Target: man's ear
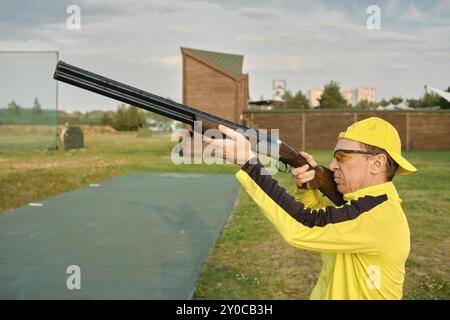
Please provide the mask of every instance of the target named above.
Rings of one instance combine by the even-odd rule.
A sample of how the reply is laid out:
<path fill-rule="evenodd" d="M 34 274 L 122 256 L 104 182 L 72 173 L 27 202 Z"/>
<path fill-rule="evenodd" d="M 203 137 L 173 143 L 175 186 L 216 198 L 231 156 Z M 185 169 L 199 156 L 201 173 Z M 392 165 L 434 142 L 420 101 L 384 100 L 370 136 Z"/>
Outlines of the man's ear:
<path fill-rule="evenodd" d="M 385 154 L 378 154 L 373 156 L 372 155 L 371 169 L 371 173 L 375 175 L 379 174 L 380 172 L 384 172 L 384 171 L 386 168 L 387 162 L 387 158 Z"/>

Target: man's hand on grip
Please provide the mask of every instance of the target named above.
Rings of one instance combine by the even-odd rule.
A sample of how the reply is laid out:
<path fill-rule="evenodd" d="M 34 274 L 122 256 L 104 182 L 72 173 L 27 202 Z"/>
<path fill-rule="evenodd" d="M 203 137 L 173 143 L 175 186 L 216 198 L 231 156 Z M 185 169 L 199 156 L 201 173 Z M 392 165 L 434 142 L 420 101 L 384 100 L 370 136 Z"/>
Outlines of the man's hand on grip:
<path fill-rule="evenodd" d="M 292 168 L 291 172 L 298 188 L 303 188 L 308 187 L 307 183 L 314 179 L 315 175 L 315 171 L 311 169 L 309 169 L 309 166 L 305 164 L 304 166 L 296 168 Z M 317 166 L 317 164 L 313 157 L 307 153 L 303 151 L 300 151 L 300 155 L 313 167 Z"/>

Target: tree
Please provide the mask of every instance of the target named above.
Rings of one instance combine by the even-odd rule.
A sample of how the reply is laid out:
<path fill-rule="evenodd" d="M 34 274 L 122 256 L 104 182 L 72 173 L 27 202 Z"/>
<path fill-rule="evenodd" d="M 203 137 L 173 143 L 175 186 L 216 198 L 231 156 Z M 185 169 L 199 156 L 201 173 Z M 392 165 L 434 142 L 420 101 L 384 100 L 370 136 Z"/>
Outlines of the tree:
<path fill-rule="evenodd" d="M 294 97 L 295 105 L 296 108 L 302 109 L 306 109 L 310 108 L 310 104 L 306 96 L 306 95 L 303 94 L 301 90 L 298 90 Z"/>
<path fill-rule="evenodd" d="M 439 104 L 439 106 L 443 109 L 450 109 L 450 102 L 445 99 L 442 97 L 440 97 Z M 450 92 L 450 86 L 449 86 L 446 91 L 449 92 Z"/>
<path fill-rule="evenodd" d="M 422 100 L 420 99 L 407 99 L 406 102 L 408 107 L 413 108 L 421 108 L 422 106 Z"/>
<path fill-rule="evenodd" d="M 330 83 L 325 85 L 324 90 L 320 98 L 318 99 L 319 103 L 319 108 L 328 109 L 340 109 L 351 108 L 350 104 L 347 101 L 340 93 L 340 87 L 337 81 L 331 81 Z"/>
<path fill-rule="evenodd" d="M 371 109 L 376 109 L 377 107 L 377 103 L 373 102 L 369 102 L 368 100 L 364 99 L 360 101 L 359 101 L 357 105 L 354 107 L 357 109 L 366 109 L 364 110 Z"/>
<path fill-rule="evenodd" d="M 425 108 L 439 106 L 442 108 L 441 103 L 441 98 L 438 94 L 432 93 L 428 93 L 427 91 L 421 98 L 417 99 L 410 99 L 406 100 L 409 107 L 414 108 Z"/>
<path fill-rule="evenodd" d="M 114 115 L 113 122 L 113 128 L 120 131 L 124 131 L 127 130 L 126 108 L 126 105 L 124 104 L 120 104 L 117 108 L 116 114 Z"/>
<path fill-rule="evenodd" d="M 112 125 L 114 129 L 121 131 L 136 131 L 140 128 L 145 124 L 145 118 L 144 113 L 140 111 L 135 107 L 131 105 L 127 107 L 124 103 L 118 106 L 116 113 L 113 118 Z"/>
<path fill-rule="evenodd" d="M 145 118 L 144 114 L 135 107 L 130 105 L 128 108 L 127 113 L 127 118 L 128 130 L 135 131 L 144 126 L 145 122 Z"/>
<path fill-rule="evenodd" d="M 281 104 L 281 108 L 284 109 L 290 109 L 293 104 L 294 98 L 294 97 L 291 91 L 290 90 L 286 90 L 283 95 L 282 97 L 283 103 Z"/>
<path fill-rule="evenodd" d="M 440 105 L 440 96 L 434 92 L 430 93 L 426 92 L 428 93 L 425 93 L 422 99 L 422 107 L 425 108 L 429 107 L 438 106 Z"/>
<path fill-rule="evenodd" d="M 286 90 L 282 97 L 283 101 L 280 105 L 279 107 L 283 109 L 305 109 L 310 108 L 309 102 L 307 98 L 302 92 L 300 89 L 294 96 L 290 90 Z"/>
<path fill-rule="evenodd" d="M 387 107 L 385 106 L 389 105 L 389 101 L 388 101 L 383 98 L 380 102 L 381 103 L 379 103 L 381 107 Z"/>
<path fill-rule="evenodd" d="M 389 104 L 390 103 L 394 105 L 397 105 L 403 102 L 403 99 L 400 97 L 393 97 L 389 100 Z"/>
<path fill-rule="evenodd" d="M 106 113 L 104 113 L 101 118 L 100 123 L 101 125 L 108 126 L 112 126 L 113 124 L 113 119 Z"/>
<path fill-rule="evenodd" d="M 37 114 L 41 114 L 42 113 L 42 109 L 37 97 L 34 100 L 34 101 L 32 109 L 32 114 L 37 115 Z"/>
<path fill-rule="evenodd" d="M 7 108 L 10 113 L 17 116 L 21 114 L 21 107 L 13 100 L 8 104 L 8 108 Z"/>

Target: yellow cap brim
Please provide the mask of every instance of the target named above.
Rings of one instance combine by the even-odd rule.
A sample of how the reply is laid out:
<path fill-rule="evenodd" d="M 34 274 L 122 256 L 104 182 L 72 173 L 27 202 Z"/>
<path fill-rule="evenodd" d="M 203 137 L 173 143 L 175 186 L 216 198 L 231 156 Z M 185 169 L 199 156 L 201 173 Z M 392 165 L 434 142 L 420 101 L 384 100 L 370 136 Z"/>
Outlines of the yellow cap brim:
<path fill-rule="evenodd" d="M 417 171 L 417 170 L 413 165 L 400 155 L 396 153 L 389 150 L 385 150 L 399 166 L 396 172 L 396 174 L 402 175 L 406 175 L 411 173 Z"/>

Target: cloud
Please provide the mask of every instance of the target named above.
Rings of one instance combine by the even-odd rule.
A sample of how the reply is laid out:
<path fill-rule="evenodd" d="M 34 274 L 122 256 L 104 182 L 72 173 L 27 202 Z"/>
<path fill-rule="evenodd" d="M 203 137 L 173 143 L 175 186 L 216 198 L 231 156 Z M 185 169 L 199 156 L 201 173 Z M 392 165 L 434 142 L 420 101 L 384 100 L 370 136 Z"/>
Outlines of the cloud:
<path fill-rule="evenodd" d="M 319 0 L 314 2 L 300 1 L 286 1 L 282 2 L 233 0 L 190 1 L 178 0 L 78 0 L 74 2 L 81 7 L 82 30 L 68 30 L 65 25 L 68 15 L 65 10 L 72 0 L 50 1 L 0 1 L 0 46 L 5 49 L 37 50 L 42 49 L 59 49 L 64 60 L 100 71 L 140 87 L 154 90 L 177 98 L 181 91 L 181 83 L 168 82 L 168 78 L 181 80 L 181 59 L 180 46 L 245 54 L 244 69 L 250 70 L 250 94 L 256 96 L 264 92 L 274 77 L 286 77 L 291 85 L 305 88 L 334 79 L 349 83 L 370 82 L 380 88 L 380 95 L 387 96 L 393 91 L 412 96 L 416 90 L 411 82 L 448 83 L 450 79 L 445 72 L 449 67 L 450 1 L 423 2 L 391 1 L 381 0 L 382 30 L 367 30 L 366 23 L 368 2 L 356 0 L 343 1 Z M 75 105 L 94 105 L 88 101 L 94 96 L 87 94 L 83 104 L 77 90 L 72 95 L 61 99 Z"/>
<path fill-rule="evenodd" d="M 274 31 L 262 34 L 248 33 L 236 36 L 236 40 L 244 44 L 258 45 L 260 49 L 264 47 L 282 51 L 297 52 L 301 52 L 304 54 L 309 54 L 316 51 L 323 52 L 326 47 L 334 52 L 347 51 L 350 55 L 349 49 L 364 50 L 372 49 L 378 50 L 392 46 L 416 46 L 420 47 L 424 45 L 423 40 L 420 36 L 403 32 L 385 31 L 378 31 L 374 32 L 369 30 L 364 26 L 352 25 L 348 25 L 340 23 L 327 23 L 323 24 L 295 24 L 290 30 Z M 297 30 L 302 30 L 301 35 Z"/>
<path fill-rule="evenodd" d="M 197 1 L 185 2 L 177 0 L 149 0 L 147 1 L 154 8 L 159 12 L 168 13 L 172 13 L 192 11 L 201 11 L 218 10 L 222 9 L 222 6 L 218 4 L 205 1 Z"/>
<path fill-rule="evenodd" d="M 422 23 L 423 22 L 427 22 L 430 20 L 427 14 L 426 14 L 422 12 L 413 4 L 408 8 L 408 11 L 400 17 L 400 20 L 407 22 L 418 22 Z"/>
<path fill-rule="evenodd" d="M 173 68 L 178 68 L 181 64 L 182 60 L 180 55 L 176 56 L 172 56 L 162 57 L 159 56 L 151 57 L 144 59 L 144 63 L 147 64 L 160 67 Z"/>
<path fill-rule="evenodd" d="M 323 69 L 329 64 L 338 63 L 340 58 L 331 56 L 327 57 L 310 57 L 297 55 L 281 54 L 257 54 L 253 55 L 249 55 L 246 60 L 245 68 L 249 71 L 256 71 L 267 70 L 281 72 L 304 72 Z"/>
<path fill-rule="evenodd" d="M 283 17 L 281 13 L 277 12 L 272 9 L 266 9 L 250 7 L 245 7 L 236 11 L 236 14 L 252 19 L 259 20 L 264 20 L 268 19 L 271 20 L 278 19 L 282 19 Z"/>
<path fill-rule="evenodd" d="M 205 1 L 155 0 L 79 0 L 75 3 L 80 7 L 81 15 L 81 21 L 85 25 L 94 21 L 104 21 L 111 24 L 112 30 L 115 17 L 126 21 L 126 25 L 121 25 L 121 28 L 125 29 L 136 20 L 145 20 L 149 24 L 156 19 L 160 20 L 162 15 L 169 14 L 189 14 L 194 15 L 210 13 L 216 11 L 223 11 L 222 5 Z M 56 24 L 64 25 L 69 15 L 66 11 L 67 7 L 74 2 L 70 0 L 54 1 L 50 6 L 48 2 L 42 1 L 33 1 L 18 0 L 14 1 L 0 1 L 0 40 L 7 39 L 13 37 L 29 38 L 34 36 L 34 31 L 45 29 L 49 26 Z M 195 32 L 196 30 L 187 28 L 188 32 Z M 161 24 L 157 27 L 161 28 Z"/>
<path fill-rule="evenodd" d="M 136 14 L 143 11 L 153 11 L 151 6 L 151 2 L 142 0 L 124 0 L 120 1 L 114 0 L 98 0 L 94 1 L 86 0 L 80 0 L 76 3 L 80 8 L 82 14 L 93 16 L 109 16 L 122 15 Z"/>
<path fill-rule="evenodd" d="M 110 14 L 120 15 L 131 14 L 135 16 L 138 16 L 144 12 L 167 13 L 187 12 L 194 11 L 215 10 L 223 8 L 218 4 L 212 3 L 205 1 L 191 1 L 187 2 L 178 0 L 98 0 L 94 1 L 88 0 L 79 0 L 80 7 L 91 14 L 104 15 L 112 15 Z"/>
<path fill-rule="evenodd" d="M 174 24 L 175 25 L 170 25 L 166 27 L 165 26 L 165 30 L 177 33 L 186 34 L 194 34 L 201 33 L 205 31 L 206 31 L 207 27 L 202 25 L 187 25 L 189 24 L 184 25 Z"/>

